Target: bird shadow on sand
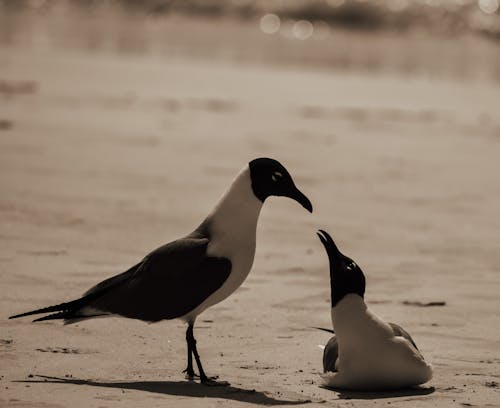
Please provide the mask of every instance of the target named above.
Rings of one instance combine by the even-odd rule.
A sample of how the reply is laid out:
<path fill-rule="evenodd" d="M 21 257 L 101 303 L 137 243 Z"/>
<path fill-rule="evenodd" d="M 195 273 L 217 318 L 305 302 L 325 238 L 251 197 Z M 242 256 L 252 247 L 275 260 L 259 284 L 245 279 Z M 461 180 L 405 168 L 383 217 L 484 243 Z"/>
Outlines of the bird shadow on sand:
<path fill-rule="evenodd" d="M 322 386 L 321 388 L 337 392 L 338 394 L 338 399 L 356 399 L 371 400 L 404 397 L 419 396 L 423 396 L 431 394 L 435 391 L 435 387 L 418 387 L 399 389 L 395 390 L 381 391 L 356 391 L 337 389 L 329 387 Z"/>
<path fill-rule="evenodd" d="M 282 405 L 298 405 L 310 403 L 312 400 L 294 400 L 276 399 L 253 389 L 247 389 L 231 386 L 221 386 L 213 387 L 190 381 L 147 381 L 113 382 L 101 382 L 97 381 L 36 375 L 40 380 L 35 379 L 29 380 L 21 380 L 15 382 L 49 384 L 50 383 L 79 385 L 109 388 L 114 388 L 124 390 L 135 390 L 174 396 L 213 398 L 224 399 L 269 406 Z"/>

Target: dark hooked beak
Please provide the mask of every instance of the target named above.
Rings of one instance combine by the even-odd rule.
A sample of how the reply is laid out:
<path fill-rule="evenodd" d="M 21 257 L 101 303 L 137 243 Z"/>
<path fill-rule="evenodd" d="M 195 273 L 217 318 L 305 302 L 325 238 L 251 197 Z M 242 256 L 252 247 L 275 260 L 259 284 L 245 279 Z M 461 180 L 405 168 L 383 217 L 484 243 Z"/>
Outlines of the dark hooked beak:
<path fill-rule="evenodd" d="M 294 186 L 293 190 L 289 193 L 285 195 L 299 203 L 307 210 L 311 213 L 313 212 L 313 208 L 311 203 L 309 199 L 297 188 Z"/>

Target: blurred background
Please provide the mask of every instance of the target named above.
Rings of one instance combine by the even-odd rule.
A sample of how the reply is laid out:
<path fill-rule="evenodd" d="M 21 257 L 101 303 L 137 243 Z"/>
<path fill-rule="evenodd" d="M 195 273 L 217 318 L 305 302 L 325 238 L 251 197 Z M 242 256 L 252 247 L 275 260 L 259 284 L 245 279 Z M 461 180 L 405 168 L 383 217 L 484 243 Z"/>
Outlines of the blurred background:
<path fill-rule="evenodd" d="M 120 210 L 147 228 L 158 228 L 159 237 L 147 235 L 147 245 L 164 240 L 164 230 L 197 223 L 243 164 L 258 156 L 276 157 L 298 172 L 318 196 L 318 219 L 328 220 L 332 211 L 343 216 L 332 220 L 339 228 L 359 209 L 368 225 L 402 212 L 425 218 L 417 225 L 428 225 L 429 209 L 439 205 L 449 218 L 448 206 L 488 205 L 484 194 L 496 191 L 496 156 L 500 131 L 500 12 L 498 0 L 282 0 L 146 0 L 141 2 L 122 0 L 0 0 L 0 137 L 2 177 L 5 225 L 29 215 L 56 221 L 75 204 L 82 212 L 78 222 L 93 224 L 104 235 L 108 230 L 96 226 L 112 222 L 121 225 Z M 186 206 L 182 196 L 196 192 L 202 197 Z M 164 218 L 178 212 L 188 219 L 178 224 Z M 473 207 L 473 218 L 489 212 Z M 145 222 L 140 216 L 158 219 L 158 223 Z M 272 223 L 262 223 L 262 228 L 274 229 Z M 450 223 L 450 229 L 468 223 Z"/>
<path fill-rule="evenodd" d="M 375 1 L 355 0 L 184 0 L 148 0 L 139 2 L 122 0 L 82 1 L 74 0 L 1 0 L 0 5 L 0 45 L 39 49 L 70 49 L 90 52 L 164 56 L 191 56 L 214 59 L 300 66 L 304 68 L 345 71 L 393 72 L 406 75 L 435 76 L 462 78 L 481 77 L 496 80 L 500 79 L 500 16 L 498 0 L 379 0 Z"/>

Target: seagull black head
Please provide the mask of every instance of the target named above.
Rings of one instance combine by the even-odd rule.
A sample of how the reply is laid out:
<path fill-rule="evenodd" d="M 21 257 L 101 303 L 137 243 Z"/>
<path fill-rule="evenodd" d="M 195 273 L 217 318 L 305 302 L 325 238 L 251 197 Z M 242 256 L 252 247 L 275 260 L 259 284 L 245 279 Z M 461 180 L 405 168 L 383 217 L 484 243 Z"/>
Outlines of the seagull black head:
<path fill-rule="evenodd" d="M 283 196 L 288 197 L 298 202 L 307 210 L 312 213 L 313 209 L 310 201 L 296 186 L 291 176 L 284 166 L 274 159 L 266 158 L 258 158 L 251 161 L 249 164 L 252 185 L 252 189 L 256 197 L 263 202 L 270 196 Z"/>
<path fill-rule="evenodd" d="M 338 249 L 331 236 L 325 230 L 320 230 L 317 234 L 319 238 L 324 246 L 329 258 L 330 270 L 331 296 L 332 308 L 348 294 L 356 294 L 363 298 L 365 290 L 365 277 L 360 267 L 350 258 L 341 253 Z"/>

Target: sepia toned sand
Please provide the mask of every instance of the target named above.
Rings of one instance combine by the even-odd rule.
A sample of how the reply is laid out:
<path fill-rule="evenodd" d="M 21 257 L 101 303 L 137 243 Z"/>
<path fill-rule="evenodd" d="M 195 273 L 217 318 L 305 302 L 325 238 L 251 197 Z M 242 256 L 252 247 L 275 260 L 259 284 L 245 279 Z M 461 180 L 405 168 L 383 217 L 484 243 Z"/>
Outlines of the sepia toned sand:
<path fill-rule="evenodd" d="M 500 90 L 498 84 L 478 81 L 425 80 L 383 75 L 341 74 L 203 60 L 121 56 L 1 48 L 0 53 L 0 399 L 1 407 L 240 407 L 258 405 L 443 407 L 448 406 L 500 406 L 500 257 L 499 244 L 500 162 Z M 9 315 L 75 298 L 98 281 L 125 270 L 153 248 L 191 231 L 202 220 L 242 166 L 257 156 L 271 156 L 283 162 L 315 206 L 312 216 L 291 200 L 273 198 L 266 202 L 259 222 L 255 263 L 249 278 L 233 296 L 199 316 L 195 332 L 206 371 L 232 383 L 230 388 L 209 388 L 184 380 L 185 354 L 184 325 L 176 320 L 151 325 L 127 319 L 99 319 L 65 327 L 58 322 L 31 324 L 30 319 L 6 320 Z M 370 308 L 384 318 L 404 325 L 435 369 L 433 381 L 418 389 L 384 393 L 335 392 L 321 387 L 321 348 L 330 336 L 310 326 L 331 327 L 327 259 L 314 231 L 319 227 L 330 231 L 343 251 L 359 262 L 367 277 L 366 299 Z M 421 307 L 417 302 L 445 302 L 445 306 Z"/>

